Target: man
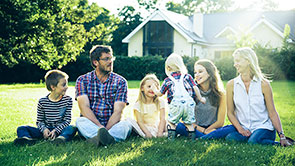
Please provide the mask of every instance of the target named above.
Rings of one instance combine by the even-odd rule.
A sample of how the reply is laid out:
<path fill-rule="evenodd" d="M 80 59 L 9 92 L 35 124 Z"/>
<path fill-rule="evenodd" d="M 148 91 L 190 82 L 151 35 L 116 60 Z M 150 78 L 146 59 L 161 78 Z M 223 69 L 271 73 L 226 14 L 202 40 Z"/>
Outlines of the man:
<path fill-rule="evenodd" d="M 79 77 L 76 82 L 76 98 L 80 111 L 82 117 L 79 117 L 76 122 L 76 125 L 81 135 L 87 139 L 87 141 L 98 145 L 106 145 L 124 140 L 130 135 L 132 128 L 131 124 L 126 121 L 120 121 L 122 112 L 127 102 L 127 82 L 125 78 L 113 72 L 113 62 L 115 59 L 112 55 L 112 50 L 110 46 L 96 45 L 90 50 L 90 57 L 91 65 L 95 70 L 92 71 Z"/>

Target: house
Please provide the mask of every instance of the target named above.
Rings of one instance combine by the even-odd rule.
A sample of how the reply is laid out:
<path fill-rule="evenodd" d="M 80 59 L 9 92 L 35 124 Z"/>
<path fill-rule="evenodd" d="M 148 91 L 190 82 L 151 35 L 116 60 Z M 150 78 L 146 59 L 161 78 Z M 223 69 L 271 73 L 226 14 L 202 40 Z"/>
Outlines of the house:
<path fill-rule="evenodd" d="M 289 42 L 295 42 L 295 10 L 291 11 L 254 12 L 233 12 L 225 13 L 203 14 L 197 13 L 192 16 L 186 16 L 166 10 L 161 10 L 159 9 L 154 12 L 128 35 L 121 41 L 124 43 L 128 43 L 128 56 L 162 55 L 164 58 L 173 52 L 183 55 L 190 56 L 197 56 L 201 58 L 205 58 L 214 59 L 232 54 L 235 47 L 234 41 L 229 39 L 229 36 L 234 36 L 242 33 L 249 34 L 263 46 L 267 45 L 273 48 L 281 47 L 284 36 L 285 23 L 289 25 L 291 29 Z"/>

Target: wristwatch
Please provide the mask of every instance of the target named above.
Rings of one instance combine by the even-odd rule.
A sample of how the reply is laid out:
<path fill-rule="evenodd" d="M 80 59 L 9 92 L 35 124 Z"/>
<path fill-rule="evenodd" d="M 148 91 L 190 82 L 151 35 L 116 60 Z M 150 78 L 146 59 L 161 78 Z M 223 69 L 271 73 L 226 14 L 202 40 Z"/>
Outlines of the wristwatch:
<path fill-rule="evenodd" d="M 283 131 L 279 132 L 278 134 L 281 140 L 282 139 L 286 139 L 285 135 L 284 135 Z M 283 135 L 283 137 L 280 136 Z"/>

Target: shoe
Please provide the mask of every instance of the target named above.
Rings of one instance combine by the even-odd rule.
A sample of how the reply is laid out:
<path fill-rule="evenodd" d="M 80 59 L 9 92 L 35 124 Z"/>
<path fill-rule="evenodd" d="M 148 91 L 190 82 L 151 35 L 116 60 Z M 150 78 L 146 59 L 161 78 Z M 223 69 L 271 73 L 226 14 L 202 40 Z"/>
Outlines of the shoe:
<path fill-rule="evenodd" d="M 171 127 L 168 123 L 167 127 L 168 135 L 168 140 L 174 140 L 176 136 L 176 130 L 171 128 Z"/>
<path fill-rule="evenodd" d="M 107 145 L 115 143 L 115 139 L 111 136 L 106 128 L 100 128 L 99 127 L 98 132 L 97 134 L 99 143 L 103 145 Z"/>
<path fill-rule="evenodd" d="M 186 130 L 188 134 L 188 138 L 192 139 L 190 140 L 195 140 L 196 138 L 196 134 L 195 133 L 196 127 L 194 131 L 189 131 L 189 130 L 186 126 Z"/>
<path fill-rule="evenodd" d="M 17 145 L 32 145 L 36 143 L 36 140 L 31 139 L 33 138 L 23 137 L 19 137 L 21 138 L 17 138 L 14 140 L 14 144 Z"/>
<path fill-rule="evenodd" d="M 95 136 L 86 140 L 87 143 L 96 145 L 97 146 L 101 145 L 100 144 L 99 138 L 98 135 Z"/>
<path fill-rule="evenodd" d="M 53 140 L 52 139 L 52 143 L 57 145 L 61 144 L 65 144 L 66 140 L 65 137 L 61 136 L 59 136 Z"/>

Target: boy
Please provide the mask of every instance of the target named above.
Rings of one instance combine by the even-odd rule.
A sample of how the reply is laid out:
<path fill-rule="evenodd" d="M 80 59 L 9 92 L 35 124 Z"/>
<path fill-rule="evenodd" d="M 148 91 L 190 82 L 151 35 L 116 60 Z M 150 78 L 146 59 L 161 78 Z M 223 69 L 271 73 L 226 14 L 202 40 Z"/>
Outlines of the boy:
<path fill-rule="evenodd" d="M 50 140 L 57 144 L 60 143 L 64 143 L 72 139 L 76 132 L 76 128 L 70 125 L 71 121 L 72 97 L 65 95 L 66 91 L 68 88 L 67 83 L 68 75 L 62 71 L 56 70 L 51 70 L 46 73 L 45 78 L 46 88 L 51 92 L 45 97 L 39 99 L 37 110 L 37 121 L 36 123 L 37 127 L 25 126 L 21 126 L 17 128 L 17 136 L 19 137 L 14 140 L 14 144 L 18 145 L 33 144 L 38 140 L 36 139 L 42 139 L 42 138 Z"/>

